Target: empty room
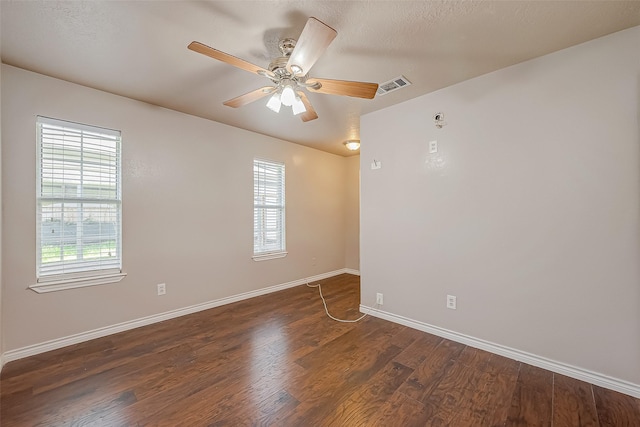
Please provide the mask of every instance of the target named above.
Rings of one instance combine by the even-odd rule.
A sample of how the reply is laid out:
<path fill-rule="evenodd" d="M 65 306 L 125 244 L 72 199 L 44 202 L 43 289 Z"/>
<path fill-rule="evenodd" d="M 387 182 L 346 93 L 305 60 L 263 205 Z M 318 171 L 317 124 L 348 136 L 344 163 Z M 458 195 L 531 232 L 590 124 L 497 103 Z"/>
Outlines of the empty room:
<path fill-rule="evenodd" d="M 0 426 L 640 426 L 640 1 L 232 1 L 0 0 L 0 209 Z"/>

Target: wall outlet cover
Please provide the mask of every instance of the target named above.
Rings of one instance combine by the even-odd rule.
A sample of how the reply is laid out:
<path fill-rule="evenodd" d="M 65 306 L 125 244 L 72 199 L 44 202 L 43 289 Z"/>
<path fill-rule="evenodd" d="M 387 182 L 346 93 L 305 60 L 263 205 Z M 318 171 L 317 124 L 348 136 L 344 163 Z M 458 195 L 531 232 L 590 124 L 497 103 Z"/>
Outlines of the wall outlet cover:
<path fill-rule="evenodd" d="M 457 307 L 457 297 L 452 295 L 447 295 L 446 307 L 449 309 L 456 309 Z"/>
<path fill-rule="evenodd" d="M 437 153 L 438 149 L 438 144 L 437 140 L 434 140 L 429 142 L 429 153 L 432 154 Z"/>

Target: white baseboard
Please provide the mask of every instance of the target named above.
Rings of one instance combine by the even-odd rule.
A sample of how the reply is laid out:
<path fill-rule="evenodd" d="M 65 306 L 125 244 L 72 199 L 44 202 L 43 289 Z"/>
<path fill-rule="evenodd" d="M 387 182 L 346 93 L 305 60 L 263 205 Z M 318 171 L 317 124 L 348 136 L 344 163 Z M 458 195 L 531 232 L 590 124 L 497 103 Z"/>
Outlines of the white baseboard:
<path fill-rule="evenodd" d="M 367 306 L 360 305 L 360 311 L 367 314 L 438 336 L 525 363 L 557 373 L 635 397 L 640 399 L 640 385 L 608 376 L 522 351 L 483 340 L 425 323 Z"/>
<path fill-rule="evenodd" d="M 360 271 L 358 270 L 346 268 L 344 270 L 345 273 L 353 275 L 360 276 Z"/>
<path fill-rule="evenodd" d="M 5 352 L 0 358 L 2 365 L 9 362 L 60 348 L 136 328 L 178 317 L 213 308 L 278 291 L 346 273 L 351 274 L 351 270 L 345 268 L 281 284 L 260 289 L 191 306 L 112 325 L 40 343 Z"/>

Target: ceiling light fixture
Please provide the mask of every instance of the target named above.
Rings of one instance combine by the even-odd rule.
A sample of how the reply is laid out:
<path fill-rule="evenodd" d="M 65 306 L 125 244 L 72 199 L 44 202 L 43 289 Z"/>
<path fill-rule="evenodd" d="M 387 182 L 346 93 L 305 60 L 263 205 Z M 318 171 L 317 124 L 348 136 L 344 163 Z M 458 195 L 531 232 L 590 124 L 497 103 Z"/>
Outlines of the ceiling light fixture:
<path fill-rule="evenodd" d="M 345 141 L 344 144 L 348 150 L 355 151 L 359 149 L 360 145 L 360 141 L 358 140 L 347 140 L 349 141 Z"/>
<path fill-rule="evenodd" d="M 287 82 L 279 88 L 270 98 L 266 105 L 268 108 L 277 113 L 280 111 L 282 105 L 291 106 L 293 114 L 296 115 L 306 112 L 306 107 L 299 96 L 294 92 L 294 86 L 289 82 Z"/>

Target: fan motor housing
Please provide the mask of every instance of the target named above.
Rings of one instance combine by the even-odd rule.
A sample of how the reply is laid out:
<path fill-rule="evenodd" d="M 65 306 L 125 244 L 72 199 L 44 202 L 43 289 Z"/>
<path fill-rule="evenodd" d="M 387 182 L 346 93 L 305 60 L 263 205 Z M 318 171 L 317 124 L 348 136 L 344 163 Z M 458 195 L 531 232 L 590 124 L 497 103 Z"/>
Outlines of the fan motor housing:
<path fill-rule="evenodd" d="M 286 38 L 279 41 L 278 47 L 282 54 L 282 56 L 274 59 L 269 65 L 268 69 L 281 78 L 292 78 L 291 73 L 286 67 L 290 56 L 294 49 L 296 45 L 296 40 L 291 38 Z"/>
<path fill-rule="evenodd" d="M 289 58 L 285 56 L 275 58 L 269 65 L 268 69 L 274 73 L 280 76 L 284 76 L 291 73 L 287 72 L 286 66 L 288 62 Z"/>

